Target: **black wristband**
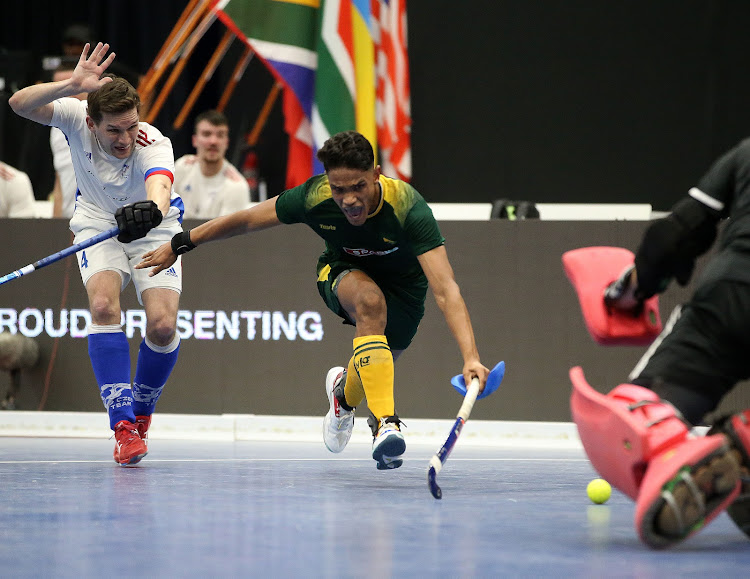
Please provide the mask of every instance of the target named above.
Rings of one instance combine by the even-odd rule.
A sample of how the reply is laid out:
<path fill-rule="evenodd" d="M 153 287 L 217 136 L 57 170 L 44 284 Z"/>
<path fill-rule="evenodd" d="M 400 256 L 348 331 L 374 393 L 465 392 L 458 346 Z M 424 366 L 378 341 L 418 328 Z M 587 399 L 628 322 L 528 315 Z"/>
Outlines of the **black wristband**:
<path fill-rule="evenodd" d="M 174 235 L 171 240 L 171 247 L 174 254 L 179 256 L 190 251 L 197 246 L 191 242 L 189 231 L 184 231 Z"/>

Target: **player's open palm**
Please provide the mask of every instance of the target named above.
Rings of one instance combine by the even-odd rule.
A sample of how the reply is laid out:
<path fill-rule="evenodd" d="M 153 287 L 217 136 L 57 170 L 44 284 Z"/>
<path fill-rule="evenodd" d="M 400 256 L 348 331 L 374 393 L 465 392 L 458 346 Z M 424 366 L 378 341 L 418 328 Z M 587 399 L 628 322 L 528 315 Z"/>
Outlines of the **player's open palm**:
<path fill-rule="evenodd" d="M 142 261 L 136 265 L 136 269 L 153 268 L 148 276 L 153 276 L 157 274 L 161 271 L 169 268 L 176 262 L 177 256 L 173 253 L 172 248 L 170 243 L 165 243 L 158 248 L 148 252 L 142 256 Z"/>
<path fill-rule="evenodd" d="M 84 47 L 78 62 L 70 80 L 80 88 L 80 92 L 92 92 L 96 90 L 113 79 L 106 77 L 101 79 L 101 76 L 113 61 L 115 57 L 115 52 L 110 53 L 105 59 L 106 54 L 109 49 L 109 44 L 102 44 L 100 41 L 93 50 L 89 56 L 88 53 L 90 46 L 88 42 Z"/>

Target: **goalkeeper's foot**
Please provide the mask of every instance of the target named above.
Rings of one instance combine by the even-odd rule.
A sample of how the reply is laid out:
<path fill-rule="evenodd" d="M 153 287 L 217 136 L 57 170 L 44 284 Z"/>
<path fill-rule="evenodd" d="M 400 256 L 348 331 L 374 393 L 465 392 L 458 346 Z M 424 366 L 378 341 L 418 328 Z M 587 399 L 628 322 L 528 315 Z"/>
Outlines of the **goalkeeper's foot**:
<path fill-rule="evenodd" d="M 326 392 L 329 403 L 329 410 L 324 419 L 323 430 L 324 443 L 330 452 L 341 453 L 347 445 L 351 437 L 353 429 L 355 409 L 347 410 L 340 404 L 344 397 L 344 387 L 346 380 L 346 370 L 342 367 L 334 367 L 328 371 L 325 383 Z"/>
<path fill-rule="evenodd" d="M 377 470 L 385 470 L 399 468 L 403 463 L 402 456 L 406 448 L 404 437 L 400 430 L 401 422 L 397 415 L 381 417 L 379 421 L 372 415 L 368 418 L 368 422 L 373 434 L 372 457 L 377 463 Z"/>
<path fill-rule="evenodd" d="M 739 466 L 740 476 L 742 486 L 739 496 L 727 507 L 726 513 L 740 529 L 750 538 L 750 409 L 721 419 L 710 429 L 709 434 L 720 432 L 724 433 L 730 441 L 732 455 Z"/>

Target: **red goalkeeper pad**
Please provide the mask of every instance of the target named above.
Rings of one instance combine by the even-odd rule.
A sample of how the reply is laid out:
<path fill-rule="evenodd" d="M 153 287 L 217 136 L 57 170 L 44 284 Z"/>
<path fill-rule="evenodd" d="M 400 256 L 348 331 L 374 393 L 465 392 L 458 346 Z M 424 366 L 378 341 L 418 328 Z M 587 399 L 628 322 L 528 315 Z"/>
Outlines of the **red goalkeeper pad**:
<path fill-rule="evenodd" d="M 592 338 L 598 343 L 604 345 L 649 345 L 663 329 L 658 306 L 658 296 L 654 296 L 645 301 L 642 312 L 636 316 L 629 312 L 608 308 L 604 302 L 604 292 L 611 282 L 615 281 L 626 267 L 634 263 L 634 254 L 626 248 L 597 246 L 574 249 L 563 254 L 562 261 L 565 272 L 577 294 L 586 326 Z"/>

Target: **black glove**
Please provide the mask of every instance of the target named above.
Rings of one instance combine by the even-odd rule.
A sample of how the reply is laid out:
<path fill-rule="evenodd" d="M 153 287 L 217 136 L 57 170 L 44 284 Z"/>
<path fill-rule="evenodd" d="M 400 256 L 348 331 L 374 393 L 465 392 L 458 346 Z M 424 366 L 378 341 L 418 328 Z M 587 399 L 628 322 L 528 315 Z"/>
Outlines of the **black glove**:
<path fill-rule="evenodd" d="M 117 239 L 124 244 L 145 237 L 148 232 L 153 228 L 157 227 L 162 221 L 162 214 L 155 202 L 151 200 L 147 200 L 126 205 L 117 209 L 115 217 L 120 232 Z"/>
<path fill-rule="evenodd" d="M 605 288 L 604 297 L 605 306 L 609 309 L 614 309 L 631 312 L 634 316 L 638 316 L 642 310 L 643 306 L 643 300 L 635 295 L 637 290 L 633 279 L 634 265 L 629 265 L 621 274 L 619 278 L 613 281 Z"/>

